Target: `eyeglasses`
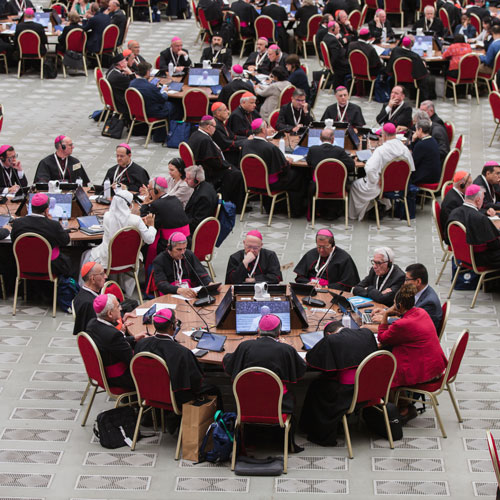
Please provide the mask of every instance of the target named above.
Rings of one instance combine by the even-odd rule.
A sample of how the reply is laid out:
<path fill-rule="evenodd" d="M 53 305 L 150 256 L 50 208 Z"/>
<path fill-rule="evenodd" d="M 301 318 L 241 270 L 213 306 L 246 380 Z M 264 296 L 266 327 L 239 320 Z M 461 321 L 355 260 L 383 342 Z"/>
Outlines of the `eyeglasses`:
<path fill-rule="evenodd" d="M 18 157 L 18 153 L 16 153 L 10 156 L 7 156 L 6 159 L 7 161 L 17 159 Z"/>
<path fill-rule="evenodd" d="M 333 246 L 329 244 L 327 245 L 317 245 L 317 249 L 320 250 L 324 250 L 332 247 Z"/>
<path fill-rule="evenodd" d="M 375 266 L 379 266 L 384 265 L 382 264 L 389 262 L 387 261 L 380 261 L 370 260 L 371 264 Z"/>
<path fill-rule="evenodd" d="M 415 279 L 410 277 L 405 277 L 405 282 L 410 281 L 415 281 Z"/>
<path fill-rule="evenodd" d="M 260 250 L 261 248 L 261 246 L 256 246 L 246 245 L 245 243 L 245 248 L 251 250 Z"/>

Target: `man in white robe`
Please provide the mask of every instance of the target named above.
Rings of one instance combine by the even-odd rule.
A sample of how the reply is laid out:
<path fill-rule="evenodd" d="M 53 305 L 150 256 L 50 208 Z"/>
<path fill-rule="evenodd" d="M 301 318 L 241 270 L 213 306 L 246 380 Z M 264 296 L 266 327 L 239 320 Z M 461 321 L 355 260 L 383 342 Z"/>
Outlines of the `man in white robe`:
<path fill-rule="evenodd" d="M 373 200 L 380 194 L 380 187 L 381 173 L 385 165 L 398 157 L 407 160 L 413 172 L 415 169 L 411 152 L 400 140 L 396 138 L 396 127 L 391 123 L 386 123 L 382 129 L 382 136 L 383 144 L 375 149 L 374 153 L 365 165 L 366 176 L 355 181 L 351 186 L 349 197 L 349 219 L 355 219 L 362 220 L 366 212 L 372 205 Z M 390 201 L 383 198 L 382 202 L 390 209 Z"/>

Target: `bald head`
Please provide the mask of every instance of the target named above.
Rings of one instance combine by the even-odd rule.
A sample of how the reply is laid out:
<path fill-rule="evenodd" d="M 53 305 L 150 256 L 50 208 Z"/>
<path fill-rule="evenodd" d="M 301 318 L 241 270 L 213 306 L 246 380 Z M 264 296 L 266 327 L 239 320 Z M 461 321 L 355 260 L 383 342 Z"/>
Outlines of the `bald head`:
<path fill-rule="evenodd" d="M 320 139 L 322 142 L 326 142 L 333 143 L 334 139 L 334 133 L 333 129 L 329 128 L 326 128 L 322 130 L 320 135 Z"/>

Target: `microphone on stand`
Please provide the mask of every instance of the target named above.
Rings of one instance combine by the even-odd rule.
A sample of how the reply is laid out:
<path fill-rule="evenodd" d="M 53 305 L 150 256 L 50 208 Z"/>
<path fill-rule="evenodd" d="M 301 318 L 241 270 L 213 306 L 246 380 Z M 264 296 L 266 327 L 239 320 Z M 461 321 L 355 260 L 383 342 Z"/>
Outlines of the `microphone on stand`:
<path fill-rule="evenodd" d="M 189 266 L 194 273 L 202 287 L 205 290 L 206 296 L 195 301 L 194 304 L 195 306 L 200 307 L 207 306 L 213 304 L 215 301 L 215 297 L 211 296 L 207 288 L 203 283 L 195 269 L 189 261 L 184 255 L 183 258 Z"/>
<path fill-rule="evenodd" d="M 319 307 L 323 307 L 327 304 L 325 302 L 319 299 L 315 299 L 311 297 L 315 291 L 315 286 L 311 284 L 312 288 L 310 294 L 306 297 L 302 299 L 302 303 L 311 306 Z"/>
<path fill-rule="evenodd" d="M 333 306 L 338 304 L 338 297 L 342 296 L 343 292 L 342 290 L 341 293 L 337 296 L 332 297 L 329 308 L 327 310 L 323 316 L 321 318 L 318 323 L 316 327 L 316 330 L 318 330 L 322 321 L 323 321 L 325 317 L 329 312 L 332 308 Z"/>
<path fill-rule="evenodd" d="M 202 315 L 200 315 L 197 309 L 191 304 L 189 300 L 188 299 L 187 303 L 200 319 L 201 319 L 205 326 L 207 332 L 210 333 L 210 329 L 208 324 L 207 322 Z M 192 338 L 198 341 L 202 334 L 201 330 L 199 330 L 193 333 Z"/>

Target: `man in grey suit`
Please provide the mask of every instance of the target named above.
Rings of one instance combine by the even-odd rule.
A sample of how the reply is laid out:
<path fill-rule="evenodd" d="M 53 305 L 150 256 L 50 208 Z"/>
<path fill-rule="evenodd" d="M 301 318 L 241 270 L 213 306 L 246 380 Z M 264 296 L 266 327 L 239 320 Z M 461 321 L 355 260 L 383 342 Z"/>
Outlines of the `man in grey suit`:
<path fill-rule="evenodd" d="M 428 313 L 434 324 L 438 335 L 442 317 L 442 310 L 439 298 L 436 292 L 428 284 L 428 273 L 426 268 L 423 264 L 417 263 L 409 265 L 406 269 L 406 276 L 405 281 L 410 282 L 416 286 L 417 290 L 415 297 L 415 306 L 423 309 Z"/>

